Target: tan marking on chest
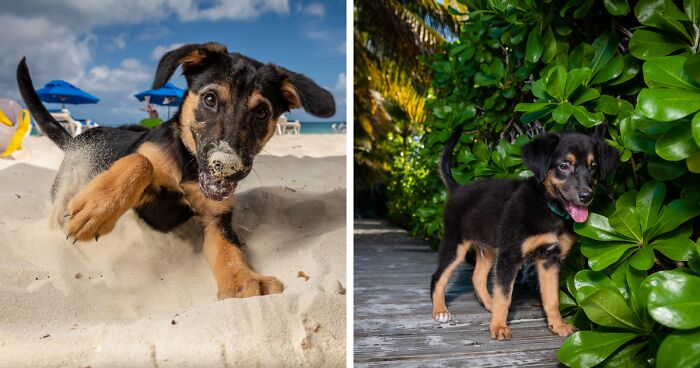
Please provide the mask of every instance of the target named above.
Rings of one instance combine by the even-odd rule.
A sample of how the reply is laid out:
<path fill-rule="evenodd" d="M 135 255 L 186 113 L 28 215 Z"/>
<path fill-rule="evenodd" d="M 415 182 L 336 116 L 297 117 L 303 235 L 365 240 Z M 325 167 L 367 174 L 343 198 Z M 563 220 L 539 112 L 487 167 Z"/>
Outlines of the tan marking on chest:
<path fill-rule="evenodd" d="M 232 199 L 230 198 L 223 201 L 216 201 L 206 198 L 199 188 L 198 182 L 191 181 L 193 182 L 187 182 L 180 184 L 185 194 L 185 198 L 194 211 L 200 216 L 206 219 L 207 218 L 216 217 L 230 211 L 232 207 Z"/>
<path fill-rule="evenodd" d="M 180 191 L 179 184 L 182 178 L 182 174 L 178 164 L 174 158 L 162 150 L 157 144 L 150 142 L 145 142 L 138 148 L 137 152 L 149 160 L 153 167 L 153 175 L 151 185 L 157 188 L 166 188 L 172 191 Z"/>
<path fill-rule="evenodd" d="M 568 233 L 564 233 L 558 236 L 558 238 L 561 252 L 560 250 L 562 260 L 565 258 L 568 253 L 575 242 L 576 240 L 576 236 L 572 234 Z"/>
<path fill-rule="evenodd" d="M 530 253 L 541 246 L 559 243 L 559 237 L 554 233 L 545 233 L 527 237 L 523 242 L 521 246 L 522 253 L 523 257 L 527 256 Z"/>

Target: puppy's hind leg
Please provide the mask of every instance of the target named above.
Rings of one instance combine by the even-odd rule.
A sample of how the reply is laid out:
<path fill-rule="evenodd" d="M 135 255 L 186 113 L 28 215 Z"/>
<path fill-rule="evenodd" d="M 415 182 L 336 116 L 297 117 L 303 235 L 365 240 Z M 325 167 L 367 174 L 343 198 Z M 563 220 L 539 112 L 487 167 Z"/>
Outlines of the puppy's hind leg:
<path fill-rule="evenodd" d="M 153 167 L 151 163 L 146 157 L 136 153 L 124 157 L 113 163 L 110 168 L 96 176 L 92 181 L 71 200 L 68 205 L 69 217 L 66 228 L 69 237 L 83 241 L 94 239 L 111 231 L 120 217 L 129 209 L 139 202 L 146 187 L 151 183 L 153 174 Z"/>
<path fill-rule="evenodd" d="M 487 287 L 487 281 L 495 259 L 495 251 L 483 246 L 476 248 L 476 263 L 472 278 L 472 281 L 477 297 L 481 302 L 486 310 L 491 311 L 492 309 L 492 299 Z"/>
<path fill-rule="evenodd" d="M 447 309 L 445 299 L 445 290 L 448 282 L 454 271 L 464 260 L 467 252 L 471 244 L 469 241 L 463 241 L 460 243 L 446 236 L 443 246 L 440 252 L 440 261 L 437 271 L 433 274 L 431 284 L 431 296 L 433 304 L 433 319 L 444 324 L 453 318 Z"/>

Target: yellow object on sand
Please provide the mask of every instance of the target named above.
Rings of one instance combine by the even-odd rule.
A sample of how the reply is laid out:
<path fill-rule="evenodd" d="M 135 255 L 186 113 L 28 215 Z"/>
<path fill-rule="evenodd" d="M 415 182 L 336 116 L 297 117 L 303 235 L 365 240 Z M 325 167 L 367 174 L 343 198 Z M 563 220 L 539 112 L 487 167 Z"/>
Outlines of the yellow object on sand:
<path fill-rule="evenodd" d="M 11 138 L 5 150 L 0 156 L 0 157 L 4 157 L 8 156 L 18 149 L 21 149 L 21 143 L 23 139 L 26 135 L 30 127 L 30 115 L 27 109 L 20 109 L 17 120 L 18 127 L 14 134 Z M 1 123 L 10 127 L 14 125 L 5 114 L 1 109 L 0 112 L 0 123 Z"/>

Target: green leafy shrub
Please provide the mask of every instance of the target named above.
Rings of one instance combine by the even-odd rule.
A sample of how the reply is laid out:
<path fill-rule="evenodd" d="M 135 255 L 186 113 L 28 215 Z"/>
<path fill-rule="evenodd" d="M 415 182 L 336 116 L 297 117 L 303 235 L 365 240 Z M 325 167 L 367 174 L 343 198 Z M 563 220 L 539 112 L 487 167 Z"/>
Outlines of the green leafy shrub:
<path fill-rule="evenodd" d="M 458 37 L 443 46 L 441 52 L 422 60 L 433 73 L 432 91 L 426 105 L 429 117 L 418 133 L 394 146 L 399 154 L 389 178 L 402 182 L 388 187 L 388 206 L 393 219 L 412 228 L 414 235 L 437 241 L 442 235 L 442 208 L 446 195 L 437 174 L 438 157 L 455 126 L 464 128 L 452 164 L 454 177 L 462 184 L 484 177 L 521 177 L 531 175 L 519 159 L 520 147 L 540 131 L 575 130 L 604 137 L 621 155 L 621 165 L 609 189 L 614 202 L 599 194 L 586 223 L 574 226 L 581 242 L 568 257 L 561 274 L 561 310 L 580 330 L 567 339 L 558 354 L 560 362 L 573 367 L 640 367 L 699 367 L 700 351 L 700 167 L 700 0 L 645 0 L 634 3 L 623 0 L 572 0 L 558 1 L 509 0 L 459 1 L 469 9 Z"/>

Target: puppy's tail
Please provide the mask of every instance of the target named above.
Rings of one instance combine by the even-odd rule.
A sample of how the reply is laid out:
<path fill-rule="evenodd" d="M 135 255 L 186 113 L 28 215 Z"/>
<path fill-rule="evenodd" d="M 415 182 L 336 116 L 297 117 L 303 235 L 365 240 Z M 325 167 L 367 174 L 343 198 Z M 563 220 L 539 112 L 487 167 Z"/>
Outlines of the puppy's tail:
<path fill-rule="evenodd" d="M 453 134 L 447 142 L 443 151 L 440 158 L 439 165 L 440 176 L 449 193 L 452 193 L 459 185 L 454 179 L 451 173 L 450 162 L 450 158 L 455 147 L 462 133 L 462 128 L 463 127 L 459 126 L 454 130 Z"/>
<path fill-rule="evenodd" d="M 28 109 L 41 129 L 41 131 L 45 134 L 60 148 L 65 150 L 72 140 L 71 135 L 53 118 L 40 100 L 39 96 L 34 89 L 32 81 L 26 63 L 25 58 L 22 58 L 17 69 L 17 80 L 20 93 Z"/>

